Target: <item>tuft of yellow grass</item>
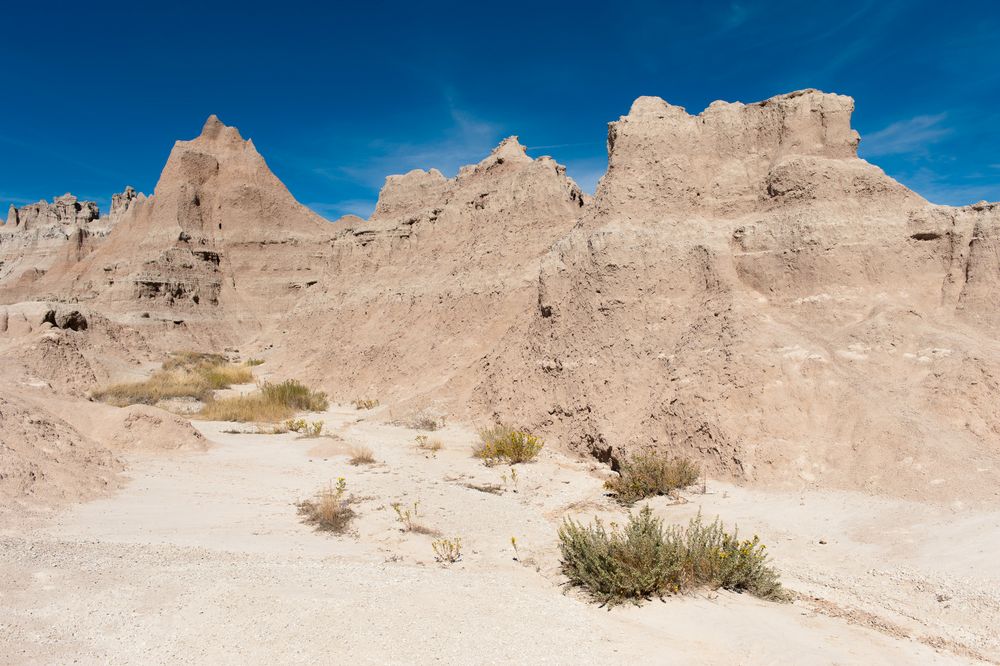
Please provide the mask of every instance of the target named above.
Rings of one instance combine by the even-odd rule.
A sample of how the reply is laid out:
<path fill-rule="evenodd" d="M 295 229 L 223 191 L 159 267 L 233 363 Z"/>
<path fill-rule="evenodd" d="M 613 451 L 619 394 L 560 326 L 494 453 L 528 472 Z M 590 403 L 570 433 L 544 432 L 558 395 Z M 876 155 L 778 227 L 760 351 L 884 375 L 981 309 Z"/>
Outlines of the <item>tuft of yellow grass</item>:
<path fill-rule="evenodd" d="M 299 515 L 303 516 L 303 522 L 314 525 L 317 531 L 330 531 L 343 534 L 356 514 L 351 507 L 352 499 L 346 495 L 346 482 L 344 478 L 339 478 L 335 487 L 331 485 L 321 490 L 311 499 L 300 502 L 297 505 Z"/>
<path fill-rule="evenodd" d="M 261 385 L 258 391 L 249 395 L 225 398 L 208 402 L 200 412 L 200 416 L 208 420 L 246 422 L 251 421 L 274 422 L 287 420 L 296 413 L 302 411 L 325 411 L 329 404 L 325 393 L 314 391 L 296 380 L 287 380 L 277 384 L 265 383 Z"/>
<path fill-rule="evenodd" d="M 371 464 L 375 463 L 375 460 L 373 452 L 371 448 L 363 445 L 358 445 L 351 448 L 350 452 L 351 456 L 349 463 L 354 466 Z"/>
<path fill-rule="evenodd" d="M 95 391 L 91 394 L 91 398 L 122 407 L 133 404 L 145 404 L 154 405 L 162 400 L 178 398 L 191 398 L 202 401 L 210 399 L 213 391 L 234 385 L 253 381 L 252 371 L 247 367 L 228 363 L 222 355 L 194 352 L 181 352 L 173 354 L 162 364 L 162 368 L 145 381 L 118 384 Z"/>
<path fill-rule="evenodd" d="M 436 438 L 432 439 L 425 435 L 419 435 L 415 437 L 415 441 L 419 449 L 432 453 L 438 452 L 443 446 L 441 440 Z"/>

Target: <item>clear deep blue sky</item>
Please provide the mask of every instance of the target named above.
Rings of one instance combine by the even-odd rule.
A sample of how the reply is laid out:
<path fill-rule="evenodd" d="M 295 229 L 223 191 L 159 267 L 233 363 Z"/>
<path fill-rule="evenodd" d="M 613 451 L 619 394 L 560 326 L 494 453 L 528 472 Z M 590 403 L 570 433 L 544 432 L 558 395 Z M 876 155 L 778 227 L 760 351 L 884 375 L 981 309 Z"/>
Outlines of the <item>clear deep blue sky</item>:
<path fill-rule="evenodd" d="M 141 4 L 5 2 L 0 53 L 0 205 L 23 204 L 69 191 L 102 204 L 128 184 L 151 193 L 174 140 L 193 138 L 211 112 L 250 138 L 296 197 L 330 219 L 344 213 L 369 214 L 385 175 L 434 166 L 452 176 L 462 164 L 478 161 L 504 136 L 517 133 L 532 155 L 551 154 L 590 192 L 606 167 L 606 123 L 623 115 L 638 95 L 658 95 L 697 114 L 714 99 L 750 102 L 808 86 L 855 97 L 854 127 L 863 134 L 861 155 L 934 202 L 954 204 L 1000 199 L 1000 1 L 897 0 L 666 2 L 477 2 L 304 4 L 286 2 L 176 2 L 162 9 Z"/>

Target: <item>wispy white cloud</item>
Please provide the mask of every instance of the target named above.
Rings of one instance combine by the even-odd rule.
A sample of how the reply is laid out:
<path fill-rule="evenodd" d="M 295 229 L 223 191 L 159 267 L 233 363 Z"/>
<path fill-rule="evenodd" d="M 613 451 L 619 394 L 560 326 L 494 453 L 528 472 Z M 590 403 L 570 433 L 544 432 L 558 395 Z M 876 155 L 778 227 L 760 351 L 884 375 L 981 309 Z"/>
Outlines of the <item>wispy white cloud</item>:
<path fill-rule="evenodd" d="M 500 126 L 454 107 L 450 109 L 449 123 L 438 138 L 421 142 L 396 142 L 381 140 L 370 143 L 365 150 L 370 156 L 360 163 L 344 166 L 315 168 L 314 172 L 331 180 L 341 181 L 345 180 L 370 187 L 380 186 L 388 175 L 401 174 L 414 169 L 425 169 L 435 168 L 448 175 L 454 175 L 461 166 L 477 162 L 485 158 L 504 136 Z"/>
<path fill-rule="evenodd" d="M 969 182 L 952 182 L 928 167 L 923 167 L 910 174 L 902 175 L 898 178 L 905 185 L 933 203 L 948 205 L 966 205 L 983 200 L 994 201 L 1000 201 L 1000 178 L 993 181 Z"/>
<path fill-rule="evenodd" d="M 908 119 L 895 122 L 880 130 L 862 137 L 860 152 L 865 156 L 881 156 L 925 152 L 930 145 L 939 141 L 952 133 L 952 128 L 945 126 L 946 112 L 934 115 L 919 115 Z"/>

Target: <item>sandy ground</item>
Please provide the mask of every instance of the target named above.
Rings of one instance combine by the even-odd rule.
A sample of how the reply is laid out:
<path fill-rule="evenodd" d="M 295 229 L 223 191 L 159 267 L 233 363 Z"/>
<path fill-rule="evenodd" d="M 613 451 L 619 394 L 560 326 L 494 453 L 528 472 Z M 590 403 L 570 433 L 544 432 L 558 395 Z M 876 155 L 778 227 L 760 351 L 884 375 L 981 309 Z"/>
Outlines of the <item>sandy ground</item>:
<path fill-rule="evenodd" d="M 562 516 L 621 518 L 622 511 L 602 495 L 602 468 L 545 450 L 539 462 L 519 467 L 516 489 L 504 468 L 487 468 L 469 455 L 474 436 L 470 429 L 454 426 L 433 434 L 445 447 L 434 455 L 414 446 L 415 431 L 382 423 L 387 414 L 334 407 L 322 417 L 335 438 L 297 439 L 295 435 L 226 434 L 226 424 L 196 423 L 214 445 L 206 453 L 137 454 L 130 458 L 132 480 L 117 496 L 72 507 L 32 527 L 8 525 L 0 529 L 0 663 L 306 663 L 347 660 L 351 663 L 590 663 L 903 664 L 972 663 L 1000 656 L 1000 558 L 1000 513 L 900 502 L 847 493 L 779 494 L 709 482 L 705 494 L 692 493 L 682 505 L 660 498 L 651 505 L 669 521 L 684 521 L 699 510 L 763 536 L 797 601 L 781 605 L 723 591 L 605 610 L 561 586 L 555 533 Z M 299 522 L 294 503 L 341 476 L 360 499 L 352 535 L 317 534 Z M 432 536 L 401 531 L 390 503 L 418 504 L 419 522 L 447 536 L 462 537 L 464 558 L 446 567 L 433 561 Z M 372 447 L 377 465 L 349 467 L 347 451 L 359 442 Z M 499 495 L 469 486 L 500 485 Z M 517 537 L 519 560 L 510 544 Z"/>

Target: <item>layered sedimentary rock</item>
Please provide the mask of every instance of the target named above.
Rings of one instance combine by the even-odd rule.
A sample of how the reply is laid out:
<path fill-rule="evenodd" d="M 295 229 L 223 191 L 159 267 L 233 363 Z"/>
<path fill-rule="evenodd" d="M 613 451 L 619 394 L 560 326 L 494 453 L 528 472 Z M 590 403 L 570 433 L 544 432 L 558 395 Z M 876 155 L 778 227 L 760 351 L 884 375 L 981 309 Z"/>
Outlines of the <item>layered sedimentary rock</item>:
<path fill-rule="evenodd" d="M 1000 480 L 1000 307 L 1000 205 L 983 203 L 959 208 L 932 205 L 857 156 L 851 98 L 806 90 L 747 105 L 717 102 L 696 116 L 656 98 L 642 97 L 608 131 L 609 168 L 591 202 L 550 158 L 531 159 L 515 138 L 505 140 L 489 157 L 449 178 L 434 169 L 388 177 L 371 220 L 349 217 L 330 224 L 296 202 L 247 140 L 212 116 L 197 139 L 176 143 L 152 197 L 127 193 L 113 200 L 113 230 L 99 242 L 85 235 L 33 273 L 4 266 L 0 289 L 3 300 L 68 301 L 64 328 L 57 321 L 62 310 L 44 302 L 30 309 L 53 313 L 53 323 L 8 307 L 8 330 L 42 331 L 73 340 L 137 336 L 147 353 L 235 344 L 268 355 L 268 369 L 318 383 L 336 398 L 377 397 L 404 410 L 432 402 L 451 415 L 499 418 L 539 430 L 552 446 L 565 446 L 615 464 L 645 448 L 699 458 L 716 474 L 796 488 L 812 484 L 945 499 L 994 497 Z M 71 314 L 93 324 L 83 331 Z"/>
<path fill-rule="evenodd" d="M 475 380 L 475 366 L 534 305 L 539 261 L 552 243 L 571 229 L 584 205 L 583 194 L 561 166 L 548 157 L 532 159 L 515 137 L 510 137 L 478 164 L 465 167 L 451 180 L 435 170 L 388 177 L 371 220 L 341 221 L 329 270 L 286 324 L 291 342 L 282 356 L 292 363 L 292 353 L 311 376 L 338 397 L 346 399 L 369 394 L 398 399 L 432 395 L 461 411 Z"/>
<path fill-rule="evenodd" d="M 63 262 L 40 280 L 36 290 L 42 297 L 71 298 L 110 313 L 115 319 L 141 325 L 171 322 L 210 331 L 218 344 L 252 335 L 265 320 L 280 319 L 323 268 L 332 225 L 294 200 L 282 183 L 275 177 L 251 142 L 212 115 L 196 140 L 176 142 L 152 196 L 146 198 L 128 191 L 113 201 L 113 211 L 119 218 L 111 235 L 93 252 L 76 262 Z"/>
<path fill-rule="evenodd" d="M 129 186 L 122 192 L 112 195 L 112 200 L 109 215 L 112 225 L 120 220 L 135 202 L 141 200 L 145 200 L 145 194 L 136 191 L 133 187 Z"/>
<path fill-rule="evenodd" d="M 10 206 L 6 224 L 0 227 L 0 293 L 5 301 L 32 297 L 33 283 L 44 275 L 51 267 L 68 262 L 75 263 L 94 250 L 110 232 L 119 218 L 124 203 L 138 196 L 131 187 L 125 193 L 114 195 L 113 200 L 119 202 L 118 209 L 113 204 L 111 216 L 102 217 L 96 203 L 92 201 L 81 201 L 71 194 L 55 197 L 52 204 L 43 201 L 18 208 Z"/>
<path fill-rule="evenodd" d="M 852 99 L 804 90 L 751 105 L 716 103 L 695 117 L 656 98 L 639 98 L 628 115 L 609 126 L 609 169 L 599 185 L 593 206 L 542 262 L 536 307 L 522 328 L 511 332 L 484 365 L 483 406 L 503 418 L 529 423 L 558 436 L 565 443 L 616 464 L 637 450 L 652 449 L 702 459 L 718 473 L 798 487 L 813 483 L 854 488 L 881 487 L 903 495 L 955 497 L 965 491 L 981 496 L 994 494 L 1000 433 L 1000 349 L 996 341 L 997 234 L 1000 220 L 996 205 L 980 205 L 956 209 L 931 205 L 855 155 L 858 137 L 849 126 Z"/>

